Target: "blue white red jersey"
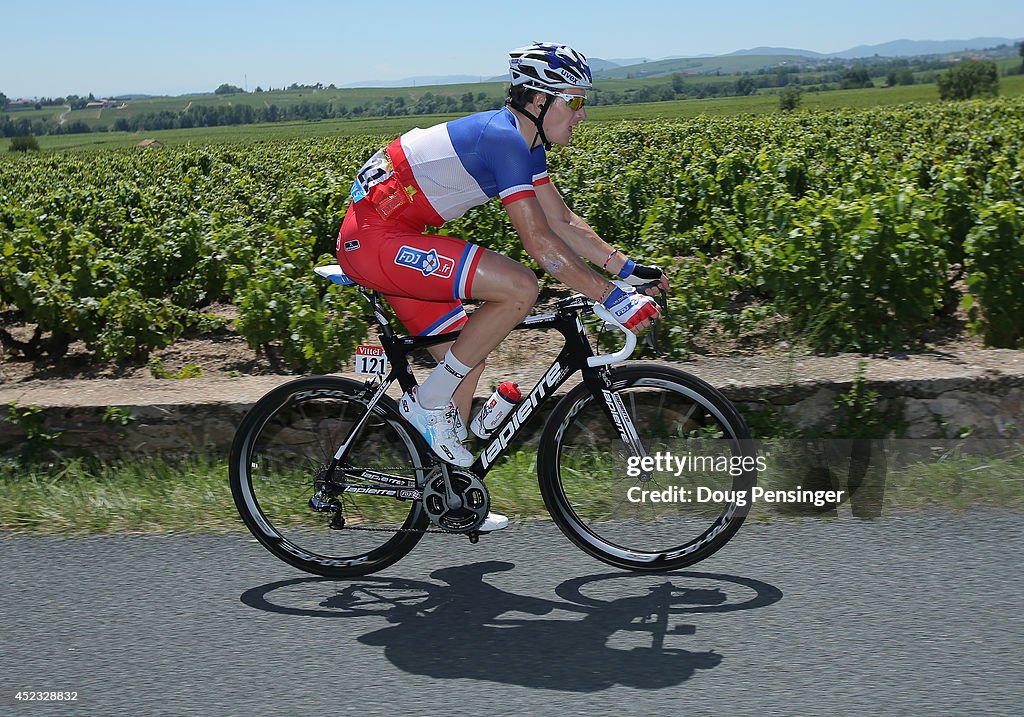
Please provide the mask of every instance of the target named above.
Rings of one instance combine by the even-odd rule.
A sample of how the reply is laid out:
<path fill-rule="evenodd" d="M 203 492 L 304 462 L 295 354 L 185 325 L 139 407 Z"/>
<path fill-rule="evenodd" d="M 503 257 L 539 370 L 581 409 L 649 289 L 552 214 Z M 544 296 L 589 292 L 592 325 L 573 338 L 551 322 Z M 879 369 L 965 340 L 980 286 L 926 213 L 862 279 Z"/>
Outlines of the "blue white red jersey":
<path fill-rule="evenodd" d="M 536 196 L 534 188 L 549 181 L 545 151 L 542 146 L 531 150 L 519 129 L 518 119 L 507 107 L 497 110 L 477 113 L 425 129 L 416 128 L 403 135 L 375 155 L 361 169 L 351 192 L 355 202 L 364 199 L 371 188 L 397 174 L 411 200 L 412 210 L 403 212 L 406 220 L 422 221 L 424 225 L 438 226 L 497 196 L 506 205 L 523 198 Z"/>

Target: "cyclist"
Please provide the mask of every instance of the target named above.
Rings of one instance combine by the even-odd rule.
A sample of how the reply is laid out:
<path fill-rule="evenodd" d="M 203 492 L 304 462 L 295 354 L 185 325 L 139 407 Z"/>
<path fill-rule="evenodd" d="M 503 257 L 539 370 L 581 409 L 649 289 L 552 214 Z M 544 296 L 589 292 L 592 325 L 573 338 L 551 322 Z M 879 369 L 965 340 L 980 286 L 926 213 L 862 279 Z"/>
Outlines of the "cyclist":
<path fill-rule="evenodd" d="M 337 261 L 351 280 L 382 293 L 411 334 L 432 335 L 462 329 L 458 339 L 431 351 L 440 363 L 420 386 L 400 399 L 400 409 L 442 459 L 460 466 L 471 466 L 473 457 L 460 442 L 467 437 L 461 416 L 468 412 L 486 357 L 533 308 L 538 292 L 536 275 L 522 263 L 454 237 L 423 234 L 427 226 L 437 227 L 498 195 L 528 254 L 559 281 L 608 307 L 626 327 L 638 333 L 659 316 L 658 306 L 649 296 L 669 287 L 662 270 L 637 264 L 597 235 L 586 222 L 570 210 L 547 175 L 546 152 L 554 144 L 569 145 L 575 125 L 586 118 L 584 103 L 593 78 L 585 56 L 564 45 L 540 42 L 510 52 L 511 85 L 503 109 L 477 113 L 425 129 L 414 128 L 373 155 L 359 171 L 351 189 L 352 200 L 338 236 Z M 585 260 L 625 281 L 616 286 L 588 265 Z M 468 299 L 484 302 L 468 318 L 461 301 Z"/>

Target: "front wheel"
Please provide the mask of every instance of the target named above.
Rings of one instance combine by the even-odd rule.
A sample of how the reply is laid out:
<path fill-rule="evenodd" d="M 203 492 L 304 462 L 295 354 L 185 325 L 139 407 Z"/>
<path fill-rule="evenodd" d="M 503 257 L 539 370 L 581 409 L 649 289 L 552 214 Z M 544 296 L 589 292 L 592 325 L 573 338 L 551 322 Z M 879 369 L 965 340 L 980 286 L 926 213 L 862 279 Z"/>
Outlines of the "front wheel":
<path fill-rule="evenodd" d="M 236 507 L 249 530 L 275 556 L 304 571 L 332 577 L 353 577 L 375 572 L 395 563 L 415 546 L 429 522 L 420 500 L 401 500 L 380 491 L 405 484 L 412 491 L 423 478 L 425 467 L 422 439 L 400 416 L 392 400 L 384 396 L 366 416 L 372 391 L 362 384 L 340 377 L 322 376 L 298 379 L 273 390 L 257 402 L 238 428 L 230 455 L 230 483 Z M 332 472 L 332 458 L 346 441 L 350 447 Z M 309 504 L 314 497 L 320 511 Z"/>
<path fill-rule="evenodd" d="M 538 472 L 541 494 L 554 521 L 570 540 L 590 555 L 616 567 L 648 571 L 672 570 L 691 565 L 715 553 L 737 532 L 749 509 L 750 491 L 756 481 L 758 459 L 746 425 L 727 398 L 704 381 L 679 370 L 655 365 L 636 365 L 613 370 L 611 387 L 596 398 L 586 383 L 576 387 L 556 406 L 546 425 L 538 452 Z"/>

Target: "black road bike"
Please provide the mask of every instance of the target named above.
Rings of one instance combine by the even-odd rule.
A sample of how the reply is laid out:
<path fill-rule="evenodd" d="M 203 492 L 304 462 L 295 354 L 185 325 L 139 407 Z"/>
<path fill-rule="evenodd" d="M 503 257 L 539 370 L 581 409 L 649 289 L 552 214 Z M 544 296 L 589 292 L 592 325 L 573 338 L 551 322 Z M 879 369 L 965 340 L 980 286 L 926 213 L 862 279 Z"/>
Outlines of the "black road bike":
<path fill-rule="evenodd" d="M 380 571 L 407 555 L 425 534 L 465 535 L 475 544 L 491 501 L 483 480 L 517 442 L 527 424 L 571 377 L 582 378 L 557 403 L 546 419 L 537 449 L 537 475 L 546 510 L 567 538 L 589 555 L 619 568 L 642 571 L 665 571 L 689 566 L 715 553 L 738 531 L 749 509 L 749 493 L 757 478 L 757 455 L 745 422 L 726 397 L 704 381 L 683 371 L 657 364 L 631 363 L 616 367 L 635 350 L 637 337 L 620 326 L 626 345 L 614 354 L 596 355 L 582 318 L 592 313 L 614 326 L 614 319 L 604 307 L 578 295 L 559 301 L 552 312 L 528 316 L 516 329 L 555 329 L 565 338 L 564 347 L 534 387 L 481 447 L 473 466 L 460 468 L 438 459 L 414 427 L 400 416 L 395 400 L 385 393 L 396 381 L 404 392 L 416 384 L 408 356 L 414 351 L 455 339 L 457 332 L 420 338 L 395 334 L 376 291 L 356 287 L 370 305 L 388 363 L 387 373 L 362 382 L 338 376 L 307 376 L 282 385 L 261 398 L 240 423 L 230 454 L 230 485 L 239 514 L 257 540 L 278 558 L 306 572 L 333 577 L 352 577 Z M 340 284 L 352 284 L 337 266 L 316 268 L 318 273 Z"/>

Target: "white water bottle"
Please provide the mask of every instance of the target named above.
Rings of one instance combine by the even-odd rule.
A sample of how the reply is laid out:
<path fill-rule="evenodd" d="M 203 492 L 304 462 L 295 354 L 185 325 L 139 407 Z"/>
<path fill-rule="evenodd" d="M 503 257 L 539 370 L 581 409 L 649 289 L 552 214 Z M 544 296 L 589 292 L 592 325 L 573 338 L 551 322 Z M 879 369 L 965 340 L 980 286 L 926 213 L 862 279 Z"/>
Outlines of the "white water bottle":
<path fill-rule="evenodd" d="M 522 398 L 521 392 L 516 383 L 505 381 L 498 388 L 488 399 L 472 421 L 471 428 L 474 434 L 482 439 L 486 439 L 501 423 Z"/>

